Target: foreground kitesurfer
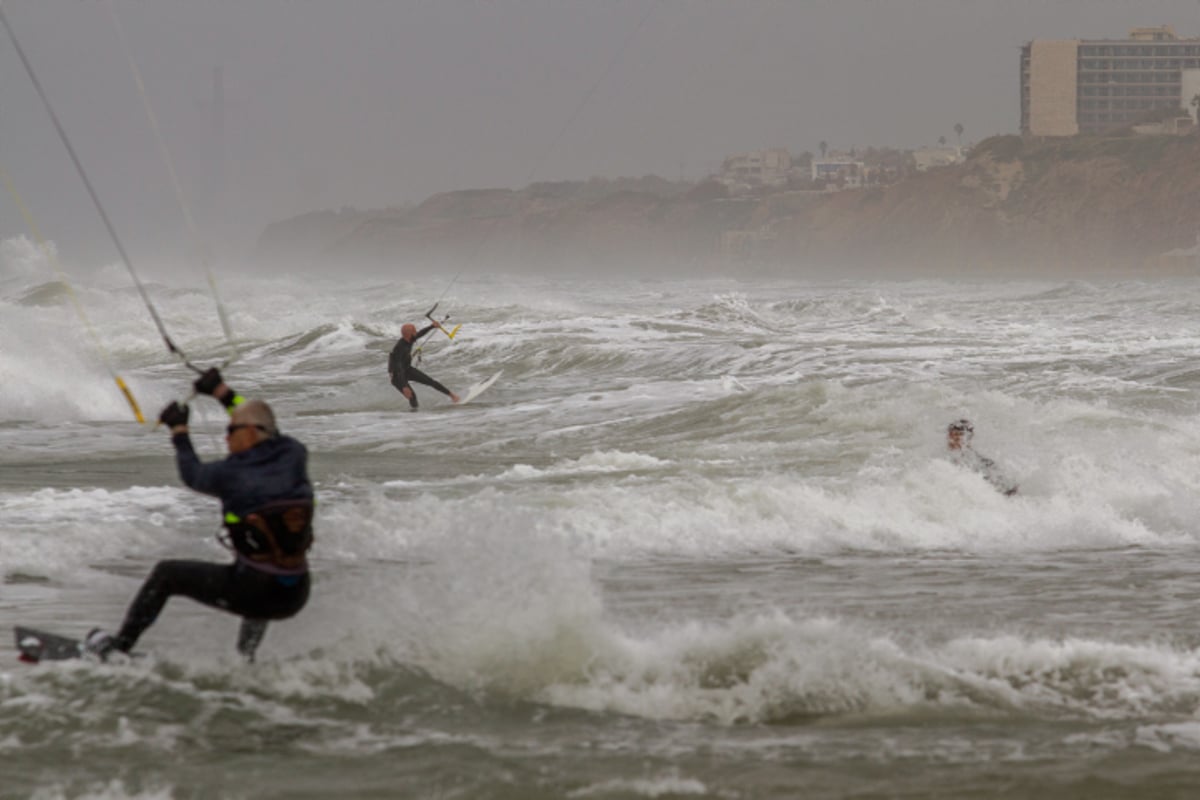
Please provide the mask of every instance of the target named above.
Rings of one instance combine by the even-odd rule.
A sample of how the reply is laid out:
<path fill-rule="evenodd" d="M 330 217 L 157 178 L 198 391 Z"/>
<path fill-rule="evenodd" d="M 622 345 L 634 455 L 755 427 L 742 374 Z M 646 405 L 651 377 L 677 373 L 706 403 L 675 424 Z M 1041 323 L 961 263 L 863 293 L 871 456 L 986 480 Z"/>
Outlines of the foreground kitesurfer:
<path fill-rule="evenodd" d="M 460 399 L 458 395 L 448 389 L 439 382 L 412 365 L 412 349 L 415 342 L 435 328 L 442 329 L 441 323 L 431 319 L 431 324 L 418 331 L 413 323 L 405 323 L 402 327 L 400 337 L 390 354 L 388 369 L 392 385 L 407 398 L 413 411 L 418 409 L 418 400 L 410 382 L 421 383 L 449 396 L 453 403 L 458 403 Z"/>
<path fill-rule="evenodd" d="M 1006 496 L 1014 496 L 1018 490 L 1018 485 L 1006 477 L 992 459 L 983 456 L 975 451 L 970 443 L 974 433 L 973 425 L 968 419 L 959 419 L 949 424 L 947 431 L 947 443 L 952 462 L 978 472 L 999 491 Z"/>
<path fill-rule="evenodd" d="M 84 647 L 104 659 L 114 650 L 128 653 L 146 629 L 152 625 L 171 596 L 180 595 L 243 617 L 236 648 L 251 661 L 270 621 L 292 617 L 304 607 L 310 591 L 306 553 L 312 541 L 313 492 L 307 472 L 307 450 L 301 442 L 279 433 L 271 407 L 261 400 L 246 401 L 226 385 L 217 369 L 212 367 L 193 383 L 197 392 L 217 398 L 231 414 L 226 436 L 229 457 L 204 464 L 196 455 L 188 434 L 189 407 L 173 402 L 162 410 L 159 421 L 169 427 L 181 480 L 192 489 L 221 499 L 226 535 L 222 540 L 236 555 L 231 565 L 189 560 L 163 560 L 156 565 L 129 608 L 122 626 L 115 636 L 98 629 L 89 633 Z"/>

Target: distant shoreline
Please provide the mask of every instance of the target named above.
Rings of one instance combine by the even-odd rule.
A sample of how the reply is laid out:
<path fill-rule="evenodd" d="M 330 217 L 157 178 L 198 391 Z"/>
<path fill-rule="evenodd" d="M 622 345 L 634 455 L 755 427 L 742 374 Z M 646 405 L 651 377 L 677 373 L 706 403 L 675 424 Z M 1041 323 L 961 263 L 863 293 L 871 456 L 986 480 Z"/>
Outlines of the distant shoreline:
<path fill-rule="evenodd" d="M 888 185 L 832 192 L 766 188 L 735 197 L 716 182 L 675 182 L 656 177 L 535 183 L 522 189 L 473 189 L 436 194 L 412 209 L 317 211 L 270 225 L 260 237 L 254 258 L 263 265 L 315 266 L 332 261 L 403 269 L 405 265 L 584 274 L 625 266 L 638 271 L 652 265 L 694 272 L 802 274 L 809 269 L 879 272 L 968 274 L 977 271 L 1041 274 L 1048 270 L 1072 274 L 1192 274 L 1200 220 L 1195 210 L 1200 191 L 1200 136 L 1123 136 L 1033 140 L 1009 135 L 979 142 L 962 164 L 932 168 Z"/>

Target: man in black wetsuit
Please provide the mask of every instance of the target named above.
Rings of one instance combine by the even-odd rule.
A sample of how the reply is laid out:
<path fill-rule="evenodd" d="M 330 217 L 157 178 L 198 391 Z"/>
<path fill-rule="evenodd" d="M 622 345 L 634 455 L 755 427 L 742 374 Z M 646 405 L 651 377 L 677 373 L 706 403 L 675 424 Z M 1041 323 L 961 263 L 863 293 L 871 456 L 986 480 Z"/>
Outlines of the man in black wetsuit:
<path fill-rule="evenodd" d="M 197 392 L 214 396 L 231 414 L 226 437 L 229 457 L 205 464 L 198 459 L 188 435 L 189 408 L 173 402 L 163 410 L 158 420 L 170 429 L 180 476 L 188 487 L 221 499 L 228 544 L 236 556 L 230 565 L 190 560 L 161 560 L 154 568 L 127 611 L 122 627 L 114 636 L 97 629 L 88 634 L 84 647 L 104 659 L 113 650 L 128 652 L 159 615 L 170 596 L 181 595 L 243 617 L 236 648 L 251 661 L 270 620 L 290 618 L 304 607 L 310 590 L 306 553 L 312 541 L 313 492 L 307 472 L 307 450 L 298 440 L 279 434 L 271 407 L 259 400 L 245 401 L 224 383 L 219 372 L 213 367 L 193 383 Z"/>
<path fill-rule="evenodd" d="M 390 354 L 388 368 L 392 385 L 402 393 L 409 401 L 411 410 L 415 411 L 418 407 L 417 397 L 410 382 L 420 383 L 431 387 L 449 396 L 453 403 L 458 403 L 460 398 L 435 379 L 430 377 L 412 365 L 412 349 L 415 342 L 435 328 L 442 328 L 441 324 L 435 320 L 431 320 L 431 324 L 418 331 L 413 324 L 407 323 L 402 326 L 400 337 Z"/>

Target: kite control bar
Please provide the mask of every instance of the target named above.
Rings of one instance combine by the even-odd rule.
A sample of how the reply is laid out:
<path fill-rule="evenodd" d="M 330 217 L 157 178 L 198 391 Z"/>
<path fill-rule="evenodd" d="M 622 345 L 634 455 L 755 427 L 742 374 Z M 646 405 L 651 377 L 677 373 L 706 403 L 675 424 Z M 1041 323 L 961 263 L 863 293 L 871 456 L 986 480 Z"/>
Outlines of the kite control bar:
<path fill-rule="evenodd" d="M 452 341 L 461 327 L 461 324 L 457 325 L 451 330 L 448 331 L 441 325 L 451 318 L 448 313 L 442 320 L 435 320 L 432 315 L 440 303 L 439 301 L 425 313 L 425 317 L 436 324 Z"/>

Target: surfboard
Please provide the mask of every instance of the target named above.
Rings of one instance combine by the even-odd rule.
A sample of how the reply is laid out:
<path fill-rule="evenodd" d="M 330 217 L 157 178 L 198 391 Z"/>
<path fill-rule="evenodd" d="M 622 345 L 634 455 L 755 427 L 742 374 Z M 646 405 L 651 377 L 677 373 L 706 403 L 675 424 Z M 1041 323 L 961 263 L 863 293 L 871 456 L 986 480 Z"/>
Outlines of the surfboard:
<path fill-rule="evenodd" d="M 84 657 L 83 641 L 22 626 L 14 626 L 14 632 L 20 660 L 27 663 L 38 663 L 42 661 L 58 661 Z"/>
<path fill-rule="evenodd" d="M 465 405 L 476 398 L 494 384 L 501 375 L 503 371 L 502 369 L 487 379 L 470 387 L 466 393 L 460 400 L 458 405 Z"/>

